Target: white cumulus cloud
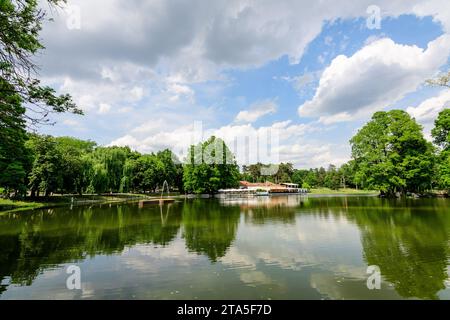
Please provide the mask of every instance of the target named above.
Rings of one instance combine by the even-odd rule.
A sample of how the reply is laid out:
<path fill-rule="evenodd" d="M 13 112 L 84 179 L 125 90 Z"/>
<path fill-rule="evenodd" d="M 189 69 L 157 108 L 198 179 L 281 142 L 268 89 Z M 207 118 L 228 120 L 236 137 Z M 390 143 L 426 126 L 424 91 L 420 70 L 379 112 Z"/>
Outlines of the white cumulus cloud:
<path fill-rule="evenodd" d="M 444 88 L 437 96 L 429 98 L 424 101 L 416 107 L 408 107 L 406 111 L 413 117 L 418 121 L 422 123 L 433 122 L 436 118 L 438 116 L 439 112 L 446 108 L 450 108 L 450 90 Z"/>
<path fill-rule="evenodd" d="M 428 43 L 428 48 L 424 49 L 418 47 L 398 44 L 388 38 L 381 39 L 370 43 L 350 57 L 343 55 L 337 56 L 323 72 L 317 89 L 313 98 L 300 106 L 298 110 L 300 116 L 320 117 L 320 121 L 324 123 L 331 123 L 352 120 L 376 110 L 380 110 L 398 101 L 408 93 L 415 91 L 424 80 L 432 76 L 447 60 L 450 53 L 450 35 L 444 35 Z"/>
<path fill-rule="evenodd" d="M 235 122 L 249 122 L 251 123 L 266 115 L 275 113 L 277 110 L 277 106 L 275 102 L 270 100 L 259 102 L 252 105 L 249 110 L 240 111 L 236 117 Z"/>

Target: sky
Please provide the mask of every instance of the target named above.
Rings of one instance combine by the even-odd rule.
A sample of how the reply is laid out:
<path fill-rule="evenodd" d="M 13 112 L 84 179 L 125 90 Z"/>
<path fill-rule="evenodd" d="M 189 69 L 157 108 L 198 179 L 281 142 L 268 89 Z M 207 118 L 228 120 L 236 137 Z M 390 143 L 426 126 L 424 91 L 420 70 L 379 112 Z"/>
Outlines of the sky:
<path fill-rule="evenodd" d="M 434 120 L 440 111 L 450 106 L 450 91 L 428 86 L 423 82 L 449 69 L 450 43 L 450 2 L 446 0 L 359 0 L 310 1 L 296 0 L 208 0 L 154 0 L 150 1 L 132 0 L 69 0 L 67 6 L 58 10 L 50 8 L 51 21 L 45 23 L 40 37 L 47 48 L 36 57 L 40 78 L 61 93 L 70 93 L 85 115 L 81 116 L 67 114 L 51 115 L 55 125 L 39 127 L 39 132 L 59 136 L 72 136 L 96 141 L 100 145 L 128 146 L 146 154 L 171 147 L 181 158 L 189 145 L 213 135 L 223 138 L 235 152 L 239 164 L 280 161 L 293 163 L 295 168 L 326 167 L 331 164 L 340 165 L 351 158 L 350 139 L 370 118 L 377 110 L 404 109 L 424 127 L 425 136 L 429 139 Z M 269 156 L 251 144 L 262 140 L 271 141 Z M 239 152 L 240 140 L 246 141 L 246 152 Z M 50 9 L 42 0 L 41 7 Z"/>

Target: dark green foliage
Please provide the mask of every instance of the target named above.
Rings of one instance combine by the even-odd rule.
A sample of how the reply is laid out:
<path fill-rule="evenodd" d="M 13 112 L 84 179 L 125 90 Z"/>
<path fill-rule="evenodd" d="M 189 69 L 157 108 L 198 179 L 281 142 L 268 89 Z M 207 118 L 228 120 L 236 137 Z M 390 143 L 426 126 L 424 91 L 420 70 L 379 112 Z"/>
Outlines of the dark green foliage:
<path fill-rule="evenodd" d="M 433 139 L 435 144 L 439 146 L 444 150 L 450 150 L 450 109 L 445 109 L 439 113 L 438 117 L 435 121 L 435 126 L 432 132 Z"/>
<path fill-rule="evenodd" d="M 27 104 L 28 112 L 25 117 L 32 123 L 48 122 L 48 114 L 54 112 L 70 112 L 81 114 L 81 110 L 77 108 L 68 94 L 57 96 L 55 90 L 47 86 L 42 86 L 36 76 L 36 66 L 33 61 L 32 57 L 44 48 L 40 41 L 39 35 L 42 23 L 46 18 L 46 13 L 40 9 L 37 0 L 20 1 L 16 0 L 1 0 L 0 5 L 0 79 L 10 85 L 0 87 L 0 95 L 17 95 Z M 50 5 L 57 5 L 65 1 L 55 0 L 49 0 Z"/>
<path fill-rule="evenodd" d="M 432 134 L 435 144 L 439 146 L 441 149 L 440 153 L 438 154 L 437 181 L 439 188 L 450 190 L 450 109 L 444 109 L 438 116 L 435 122 L 435 126 L 433 130 L 432 129 Z"/>
<path fill-rule="evenodd" d="M 155 192 L 157 187 L 161 188 L 166 180 L 170 189 L 177 189 L 178 191 L 182 191 L 182 167 L 174 154 L 170 150 L 166 149 L 155 154 L 153 153 L 144 155 L 136 154 L 130 156 L 126 161 L 124 165 L 120 188 L 123 192 L 127 191 L 142 192 Z"/>
<path fill-rule="evenodd" d="M 206 141 L 195 146 L 191 146 L 184 169 L 183 177 L 184 183 L 184 189 L 189 192 L 200 194 L 211 194 L 215 193 L 222 188 L 232 188 L 238 186 L 240 176 L 238 167 L 231 152 L 221 139 L 212 136 Z"/>
<path fill-rule="evenodd" d="M 50 136 L 43 136 L 33 135 L 28 143 L 28 145 L 32 152 L 34 159 L 31 171 L 29 175 L 31 193 L 33 197 L 38 191 L 43 191 L 45 196 L 49 196 L 52 192 L 56 192 L 62 184 L 62 173 L 63 159 L 60 151 L 54 138 Z"/>
<path fill-rule="evenodd" d="M 400 110 L 392 110 L 388 112 L 378 112 L 373 115 L 372 120 L 363 127 L 351 140 L 352 154 L 358 168 L 356 173 L 355 180 L 367 188 L 378 189 L 382 194 L 393 195 L 397 192 L 403 193 L 410 192 L 419 192 L 430 189 L 434 171 L 435 160 L 432 145 L 424 139 L 421 126 L 404 111 Z"/>
<path fill-rule="evenodd" d="M 26 194 L 27 175 L 31 169 L 32 160 L 28 149 L 24 147 L 27 139 L 25 128 L 27 124 L 31 125 L 48 122 L 48 114 L 68 111 L 78 114 L 83 113 L 76 106 L 69 95 L 57 95 L 54 89 L 46 86 L 42 86 L 36 76 L 37 68 L 33 61 L 33 56 L 43 49 L 39 36 L 42 22 L 47 18 L 44 11 L 39 8 L 38 0 L 1 0 L 0 5 L 0 185 L 4 190 L 7 196 Z M 55 163 L 50 163 L 46 157 L 52 152 L 42 150 L 37 146 L 33 149 L 38 155 L 40 163 L 34 163 L 31 176 L 33 188 L 43 188 L 49 193 L 59 184 L 55 181 L 61 177 L 46 177 L 44 176 L 60 169 Z M 65 1 L 55 0 L 49 0 L 50 5 L 57 5 Z M 56 155 L 51 156 L 56 159 Z"/>
<path fill-rule="evenodd" d="M 291 182 L 294 172 L 293 164 L 289 163 L 281 163 L 277 165 L 272 164 L 268 164 L 256 163 L 258 164 L 246 165 L 242 166 L 242 180 L 246 180 L 250 182 L 264 182 L 268 181 L 276 183 Z M 264 174 L 265 172 L 269 173 L 276 172 L 269 175 Z"/>
<path fill-rule="evenodd" d="M 29 162 L 28 150 L 25 147 L 25 142 L 27 138 L 24 126 L 24 121 L 23 116 L 26 110 L 21 105 L 21 97 L 9 90 L 10 84 L 0 78 L 0 92 L 4 92 L 0 96 L 0 186 L 4 188 L 5 192 L 8 196 L 12 193 L 16 195 L 24 193 L 26 172 Z"/>

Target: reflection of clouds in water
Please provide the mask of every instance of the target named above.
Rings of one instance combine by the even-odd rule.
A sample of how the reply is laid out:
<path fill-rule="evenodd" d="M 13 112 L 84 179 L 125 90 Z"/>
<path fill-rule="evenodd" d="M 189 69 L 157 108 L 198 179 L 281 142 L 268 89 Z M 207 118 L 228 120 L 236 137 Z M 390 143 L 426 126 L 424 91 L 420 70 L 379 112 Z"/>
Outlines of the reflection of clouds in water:
<path fill-rule="evenodd" d="M 288 269 L 298 270 L 303 266 L 320 264 L 328 268 L 335 268 L 340 265 L 363 265 L 358 228 L 354 225 L 345 220 L 330 218 L 325 219 L 308 216 L 301 216 L 294 225 L 267 225 L 263 228 L 248 224 L 242 225 L 238 232 L 237 239 L 234 245 L 220 261 L 230 265 L 249 265 L 254 266 L 260 261 L 266 264 L 276 264 L 283 268 Z"/>
<path fill-rule="evenodd" d="M 310 279 L 310 285 L 318 291 L 322 295 L 328 299 L 340 300 L 341 299 L 401 299 L 401 298 L 392 287 L 386 284 L 382 284 L 381 290 L 368 290 L 366 283 L 367 278 L 354 278 L 353 275 L 345 276 L 346 277 L 333 274 L 332 272 L 325 271 L 323 272 L 312 272 Z"/>
<path fill-rule="evenodd" d="M 196 254 L 190 253 L 186 248 L 184 241 L 180 239 L 176 239 L 169 245 L 164 247 L 149 245 L 138 245 L 132 248 L 126 253 L 121 256 L 121 260 L 127 267 L 140 272 L 156 273 L 168 265 L 175 266 L 182 266 L 189 267 L 196 261 L 203 258 Z"/>
<path fill-rule="evenodd" d="M 95 286 L 93 283 L 87 282 L 83 282 L 81 286 L 81 298 L 85 299 L 89 298 L 93 298 L 95 295 Z"/>
<path fill-rule="evenodd" d="M 274 195 L 276 196 L 266 197 L 230 198 L 219 198 L 221 205 L 226 206 L 232 206 L 239 205 L 245 214 L 245 211 L 251 212 L 251 208 L 259 208 L 263 207 L 270 208 L 279 206 L 288 207 L 298 207 L 305 198 L 301 196 L 288 196 Z"/>
<path fill-rule="evenodd" d="M 255 287 L 259 285 L 265 285 L 272 284 L 273 280 L 267 275 L 260 271 L 251 271 L 247 272 L 241 273 L 240 278 L 241 281 L 246 284 L 246 285 Z"/>
<path fill-rule="evenodd" d="M 297 216 L 295 224 L 289 225 L 266 225 L 262 228 L 251 224 L 241 225 L 234 245 L 220 261 L 231 269 L 235 269 L 240 275 L 241 281 L 248 284 L 276 283 L 281 280 L 272 280 L 270 270 L 275 267 L 289 270 L 298 271 L 306 267 L 313 267 L 316 273 L 315 278 L 311 280 L 311 284 L 323 295 L 338 299 L 346 295 L 340 295 L 340 286 L 335 277 L 339 277 L 351 280 L 349 285 L 356 286 L 364 283 L 363 290 L 368 290 L 365 286 L 366 276 L 366 267 L 361 252 L 359 228 L 345 219 L 332 217 Z M 331 275 L 321 279 L 320 277 L 327 274 Z M 324 270 L 318 274 L 316 270 Z"/>
<path fill-rule="evenodd" d="M 241 252 L 240 251 L 237 247 L 233 246 L 229 250 L 226 255 L 219 260 L 221 262 L 226 265 L 228 265 L 230 269 L 240 269 L 238 268 L 254 269 L 256 266 L 257 258 Z"/>
<path fill-rule="evenodd" d="M 64 265 L 59 268 L 50 268 L 39 274 L 34 281 L 32 286 L 24 286 L 16 284 L 12 284 L 8 286 L 8 290 L 1 295 L 2 299 L 42 299 L 63 300 L 76 299 L 82 291 L 80 290 L 68 290 L 66 286 L 66 282 L 68 275 L 66 272 L 68 265 Z"/>

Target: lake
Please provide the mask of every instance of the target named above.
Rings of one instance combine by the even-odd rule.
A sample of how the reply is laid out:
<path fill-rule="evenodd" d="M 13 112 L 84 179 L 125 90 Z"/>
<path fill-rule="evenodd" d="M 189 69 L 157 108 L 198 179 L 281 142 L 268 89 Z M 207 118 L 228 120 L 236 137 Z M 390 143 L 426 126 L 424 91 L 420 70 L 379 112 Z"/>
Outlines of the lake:
<path fill-rule="evenodd" d="M 10 214 L 0 216 L 0 299 L 407 299 L 450 299 L 450 199 L 402 199 L 390 200 L 367 196 L 285 196 L 233 199 L 183 199 L 172 204 L 140 207 L 136 204 L 116 204 L 87 207 L 57 208 Z M 81 289 L 70 290 L 66 288 L 67 270 L 73 264 L 80 269 Z M 367 286 L 367 267 L 377 265 L 381 274 L 380 289 L 369 290 Z"/>

